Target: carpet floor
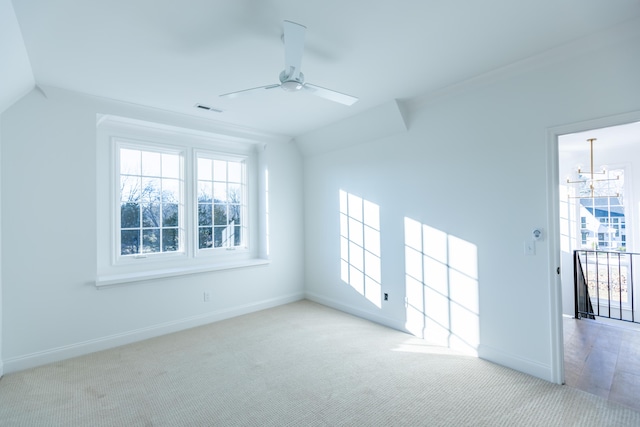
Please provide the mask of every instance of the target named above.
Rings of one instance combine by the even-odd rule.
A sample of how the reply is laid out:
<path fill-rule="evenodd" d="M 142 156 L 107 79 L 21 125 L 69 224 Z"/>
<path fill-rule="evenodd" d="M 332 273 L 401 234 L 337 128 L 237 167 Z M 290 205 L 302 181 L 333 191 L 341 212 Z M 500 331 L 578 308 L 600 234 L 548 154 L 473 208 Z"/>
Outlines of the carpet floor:
<path fill-rule="evenodd" d="M 293 303 L 196 328 L 7 375 L 0 382 L 0 425 L 9 426 L 640 426 L 640 413 L 579 390 L 555 384 L 476 358 L 459 354 L 408 335 L 308 301 Z"/>

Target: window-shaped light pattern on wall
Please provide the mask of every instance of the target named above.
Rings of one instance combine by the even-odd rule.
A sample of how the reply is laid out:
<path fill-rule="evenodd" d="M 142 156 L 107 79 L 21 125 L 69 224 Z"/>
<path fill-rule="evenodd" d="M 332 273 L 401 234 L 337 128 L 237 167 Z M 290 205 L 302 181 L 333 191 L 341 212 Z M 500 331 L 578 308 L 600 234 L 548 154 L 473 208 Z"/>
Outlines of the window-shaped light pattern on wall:
<path fill-rule="evenodd" d="M 244 202 L 245 192 L 245 169 L 244 161 L 235 161 L 197 156 L 197 195 L 198 217 L 198 249 L 219 248 L 232 248 L 244 245 L 244 235 L 243 231 L 246 219 L 244 214 L 245 210 Z"/>
<path fill-rule="evenodd" d="M 477 258 L 477 247 L 471 243 L 406 217 L 404 221 L 405 231 L 406 319 L 406 327 L 412 333 L 435 343 L 476 355 L 479 343 L 479 320 Z"/>
<path fill-rule="evenodd" d="M 339 194 L 340 204 L 341 279 L 377 307 L 381 308 L 381 269 L 380 246 L 380 211 L 379 206 L 350 193 L 340 190 Z"/>
<path fill-rule="evenodd" d="M 118 152 L 120 169 L 119 189 L 120 193 L 120 255 L 133 255 L 145 253 L 176 252 L 181 248 L 181 209 L 181 158 L 180 154 L 136 149 L 120 148 Z"/>

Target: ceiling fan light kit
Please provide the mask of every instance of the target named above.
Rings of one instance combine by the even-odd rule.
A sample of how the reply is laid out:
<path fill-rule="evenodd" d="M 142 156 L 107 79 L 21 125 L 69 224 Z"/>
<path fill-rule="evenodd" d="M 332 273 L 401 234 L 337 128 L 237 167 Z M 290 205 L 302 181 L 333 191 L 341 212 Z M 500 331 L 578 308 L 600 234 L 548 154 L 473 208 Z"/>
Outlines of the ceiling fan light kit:
<path fill-rule="evenodd" d="M 285 47 L 285 67 L 279 76 L 280 84 L 275 84 L 237 91 L 220 95 L 220 97 L 231 98 L 235 98 L 240 95 L 248 92 L 279 87 L 287 92 L 297 92 L 303 90 L 310 92 L 312 94 L 328 100 L 349 106 L 358 101 L 358 98 L 329 89 L 307 83 L 305 83 L 304 74 L 300 71 L 303 52 L 304 50 L 304 39 L 306 30 L 305 26 L 289 21 L 284 21 L 283 26 L 284 30 L 283 39 Z"/>

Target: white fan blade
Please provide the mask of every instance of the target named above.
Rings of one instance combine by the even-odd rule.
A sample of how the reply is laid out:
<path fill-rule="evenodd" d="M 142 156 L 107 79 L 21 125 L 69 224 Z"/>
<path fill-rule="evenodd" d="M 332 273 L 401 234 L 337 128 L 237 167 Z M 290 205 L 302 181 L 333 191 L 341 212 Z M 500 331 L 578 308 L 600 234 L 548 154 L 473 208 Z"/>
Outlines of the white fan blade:
<path fill-rule="evenodd" d="M 240 95 L 246 92 L 252 91 L 256 91 L 262 89 L 271 89 L 281 86 L 278 84 L 273 84 L 271 85 L 263 86 L 247 89 L 219 95 L 219 97 L 223 97 L 231 99 L 235 98 Z"/>
<path fill-rule="evenodd" d="M 305 83 L 303 87 L 306 90 L 314 94 L 323 98 L 349 106 L 353 105 L 354 103 L 358 101 L 358 98 L 345 94 L 318 86 L 307 83 Z"/>
<path fill-rule="evenodd" d="M 306 27 L 302 25 L 289 21 L 283 21 L 284 34 L 285 56 L 285 72 L 290 79 L 297 79 L 300 73 L 302 57 L 304 49 L 304 42 Z"/>

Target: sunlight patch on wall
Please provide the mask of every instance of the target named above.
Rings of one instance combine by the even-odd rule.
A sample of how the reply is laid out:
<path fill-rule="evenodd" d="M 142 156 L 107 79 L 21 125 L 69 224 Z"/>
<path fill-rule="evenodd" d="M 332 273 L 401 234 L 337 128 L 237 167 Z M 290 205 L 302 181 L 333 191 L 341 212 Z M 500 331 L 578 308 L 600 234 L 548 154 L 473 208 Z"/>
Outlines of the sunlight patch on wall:
<path fill-rule="evenodd" d="M 372 303 L 379 308 L 381 307 L 381 269 L 380 246 L 380 221 L 379 206 L 350 193 L 340 190 L 339 194 L 340 200 L 340 229 L 341 279 Z"/>
<path fill-rule="evenodd" d="M 435 343 L 476 355 L 479 343 L 479 317 L 477 249 L 476 245 L 431 227 L 409 218 L 405 217 L 405 252 L 406 328 L 415 335 Z"/>

